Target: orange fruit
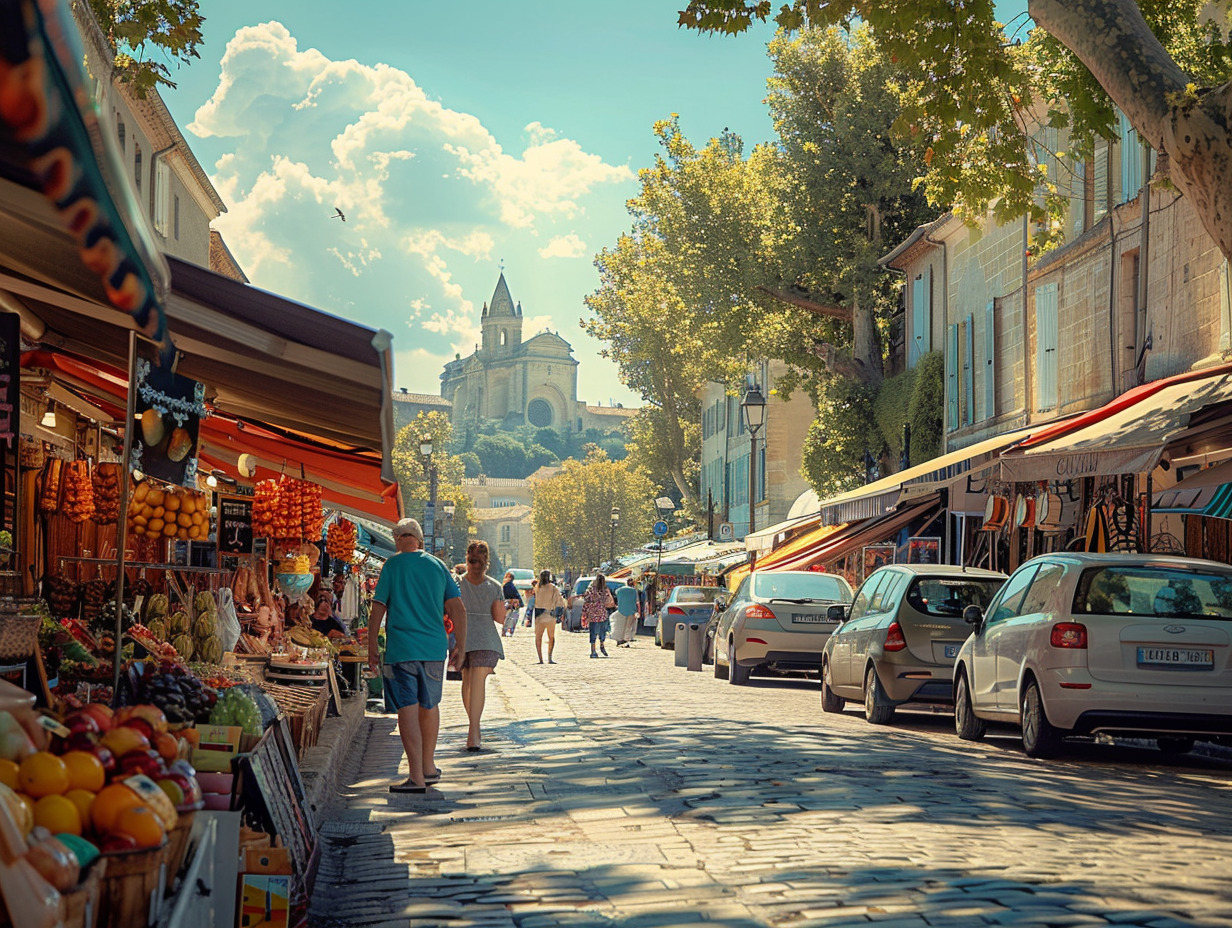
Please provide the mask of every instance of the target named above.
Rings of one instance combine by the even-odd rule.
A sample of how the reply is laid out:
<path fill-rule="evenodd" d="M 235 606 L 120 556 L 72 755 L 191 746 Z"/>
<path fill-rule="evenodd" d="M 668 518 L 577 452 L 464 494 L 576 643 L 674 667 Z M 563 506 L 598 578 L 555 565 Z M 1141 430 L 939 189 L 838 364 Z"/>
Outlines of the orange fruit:
<path fill-rule="evenodd" d="M 21 763 L 19 771 L 19 780 L 22 790 L 35 799 L 54 794 L 63 794 L 69 787 L 69 779 L 68 770 L 61 758 L 46 751 L 41 751 L 27 756 Z"/>
<path fill-rule="evenodd" d="M 77 807 L 83 825 L 88 826 L 92 820 L 91 811 L 95 796 L 93 792 L 83 789 L 70 789 L 64 796 Z"/>
<path fill-rule="evenodd" d="M 95 793 L 102 789 L 106 779 L 104 767 L 97 757 L 91 753 L 83 751 L 70 751 L 60 757 L 62 761 L 68 769 L 69 789 L 81 789 Z"/>
<path fill-rule="evenodd" d="M 179 739 L 167 732 L 161 732 L 155 736 L 152 745 L 158 752 L 163 759 L 169 762 L 176 760 L 179 752 Z"/>
<path fill-rule="evenodd" d="M 91 817 L 95 830 L 101 834 L 109 833 L 114 827 L 121 813 L 134 806 L 141 804 L 140 797 L 129 787 L 121 783 L 114 783 L 107 786 L 96 795 L 91 810 Z"/>
<path fill-rule="evenodd" d="M 0 783 L 15 791 L 20 790 L 19 770 L 19 766 L 16 762 L 6 759 L 0 759 Z"/>
<path fill-rule="evenodd" d="M 110 830 L 112 834 L 127 835 L 135 840 L 138 847 L 145 848 L 156 847 L 162 844 L 167 834 L 158 817 L 150 807 L 139 803 L 124 810 L 120 813 L 114 825 Z"/>
<path fill-rule="evenodd" d="M 23 825 L 25 834 L 28 834 L 33 827 L 35 804 L 35 799 L 24 793 L 18 793 L 17 796 L 21 801 L 25 809 L 25 819 L 24 823 L 18 823 Z"/>
<path fill-rule="evenodd" d="M 73 801 L 62 795 L 48 795 L 37 799 L 34 810 L 34 825 L 46 828 L 53 834 L 66 833 L 80 835 L 82 831 L 82 822 L 80 813 Z"/>

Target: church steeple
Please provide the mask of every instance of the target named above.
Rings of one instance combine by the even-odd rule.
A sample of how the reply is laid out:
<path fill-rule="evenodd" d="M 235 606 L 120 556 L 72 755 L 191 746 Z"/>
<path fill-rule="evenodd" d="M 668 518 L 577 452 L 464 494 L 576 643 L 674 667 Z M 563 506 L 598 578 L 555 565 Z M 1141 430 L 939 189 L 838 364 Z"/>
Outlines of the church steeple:
<path fill-rule="evenodd" d="M 511 356 L 521 343 L 522 315 L 520 304 L 514 303 L 504 276 L 502 267 L 491 301 L 484 304 L 481 319 L 482 324 L 483 350 L 491 356 Z"/>

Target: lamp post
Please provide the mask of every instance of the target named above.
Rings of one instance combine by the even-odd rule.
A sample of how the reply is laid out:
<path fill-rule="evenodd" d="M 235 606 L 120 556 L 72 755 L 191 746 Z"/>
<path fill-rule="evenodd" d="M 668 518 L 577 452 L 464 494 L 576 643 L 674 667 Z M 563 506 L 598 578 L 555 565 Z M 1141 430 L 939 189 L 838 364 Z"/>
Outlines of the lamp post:
<path fill-rule="evenodd" d="M 452 524 L 454 516 L 456 512 L 456 503 L 451 500 L 446 500 L 443 505 L 444 512 L 447 521 L 446 546 L 447 562 L 451 562 L 453 559 L 454 538 Z"/>
<path fill-rule="evenodd" d="M 610 517 L 610 534 L 609 557 L 609 569 L 615 569 L 614 545 L 615 533 L 620 520 L 620 511 L 619 507 L 614 505 L 611 510 Z"/>
<path fill-rule="evenodd" d="M 423 527 L 425 538 L 425 546 L 429 553 L 435 554 L 435 516 L 437 485 L 437 473 L 431 457 L 434 449 L 432 437 L 425 433 L 421 439 L 420 446 L 420 452 L 424 459 L 425 474 L 429 483 L 429 499 L 425 513 L 425 523 Z"/>
<path fill-rule="evenodd" d="M 657 603 L 660 586 L 660 573 L 664 538 L 667 536 L 657 537 L 657 554 L 654 587 L 654 599 L 648 602 L 648 612 L 657 611 Z M 656 498 L 654 504 L 657 512 L 661 518 L 667 519 L 675 508 L 673 501 L 667 496 Z"/>
<path fill-rule="evenodd" d="M 756 439 L 757 433 L 765 422 L 766 400 L 756 382 L 750 382 L 741 403 L 745 424 L 750 433 L 749 485 L 748 492 L 749 518 L 748 535 L 755 531 L 755 503 Z"/>

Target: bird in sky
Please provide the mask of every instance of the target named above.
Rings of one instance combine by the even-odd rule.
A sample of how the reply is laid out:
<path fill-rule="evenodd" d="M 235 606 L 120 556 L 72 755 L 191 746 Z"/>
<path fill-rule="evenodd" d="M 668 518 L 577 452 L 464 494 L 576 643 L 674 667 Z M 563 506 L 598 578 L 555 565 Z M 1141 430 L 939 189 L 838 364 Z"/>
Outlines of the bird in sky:
<path fill-rule="evenodd" d="M 330 218 L 340 218 L 344 222 L 347 220 L 344 214 L 339 208 L 335 207 L 335 215 Z"/>

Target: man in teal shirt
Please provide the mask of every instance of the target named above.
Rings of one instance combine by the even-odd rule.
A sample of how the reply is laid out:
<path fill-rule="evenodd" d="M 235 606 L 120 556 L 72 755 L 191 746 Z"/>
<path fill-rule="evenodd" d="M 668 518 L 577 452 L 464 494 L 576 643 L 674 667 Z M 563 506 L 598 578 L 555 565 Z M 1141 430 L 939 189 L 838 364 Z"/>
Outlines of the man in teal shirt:
<path fill-rule="evenodd" d="M 450 668 L 459 669 L 465 654 L 466 614 L 455 578 L 440 560 L 422 550 L 424 533 L 415 519 L 402 519 L 392 530 L 398 552 L 384 564 L 374 593 L 368 632 L 369 668 L 374 673 L 381 669 L 383 686 L 389 702 L 397 711 L 399 733 L 408 759 L 409 780 L 390 787 L 390 791 L 422 794 L 435 799 L 442 795 L 430 786 L 439 781 L 441 774 L 433 759 L 439 730 L 439 704 L 442 696 L 446 653 Z M 382 670 L 378 653 L 378 635 L 382 621 L 387 615 L 385 663 Z M 452 622 L 455 639 L 451 650 L 442 616 L 447 615 Z"/>
<path fill-rule="evenodd" d="M 630 577 L 624 586 L 618 588 L 615 592 L 617 607 L 616 637 L 618 646 L 630 646 L 636 634 L 638 619 L 638 592 L 636 588 L 634 579 Z"/>

